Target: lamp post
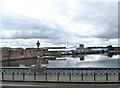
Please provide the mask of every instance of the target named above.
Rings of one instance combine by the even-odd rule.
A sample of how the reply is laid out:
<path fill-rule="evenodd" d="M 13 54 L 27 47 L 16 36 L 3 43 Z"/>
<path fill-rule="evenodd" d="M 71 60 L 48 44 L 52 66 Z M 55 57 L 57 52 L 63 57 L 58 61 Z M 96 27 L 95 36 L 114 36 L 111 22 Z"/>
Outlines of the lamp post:
<path fill-rule="evenodd" d="M 38 40 L 36 44 L 37 46 L 38 51 L 39 49 L 40 44 Z"/>
<path fill-rule="evenodd" d="M 36 44 L 37 46 L 37 62 L 36 60 L 37 64 L 40 64 L 40 56 L 39 51 L 40 49 L 39 48 L 40 44 L 38 40 Z"/>
<path fill-rule="evenodd" d="M 34 74 L 38 73 L 36 74 L 45 74 L 46 72 L 46 68 L 47 66 L 42 64 L 40 60 L 40 55 L 39 51 L 41 50 L 39 48 L 40 44 L 38 40 L 36 44 L 37 46 L 37 57 L 36 64 L 30 66 L 30 72 L 34 73 Z"/>

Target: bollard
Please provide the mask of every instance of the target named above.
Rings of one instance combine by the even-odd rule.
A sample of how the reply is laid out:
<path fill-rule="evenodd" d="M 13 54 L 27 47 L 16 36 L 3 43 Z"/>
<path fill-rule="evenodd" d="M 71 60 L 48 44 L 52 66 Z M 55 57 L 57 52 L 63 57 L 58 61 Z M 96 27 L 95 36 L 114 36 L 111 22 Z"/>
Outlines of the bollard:
<path fill-rule="evenodd" d="M 57 81 L 59 81 L 59 73 L 57 73 Z"/>
<path fill-rule="evenodd" d="M 106 81 L 108 81 L 108 74 L 106 72 Z"/>
<path fill-rule="evenodd" d="M 23 73 L 23 80 L 25 80 L 25 73 Z"/>
<path fill-rule="evenodd" d="M 14 81 L 14 71 L 12 74 L 12 78 Z"/>
<path fill-rule="evenodd" d="M 34 73 L 34 80 L 36 80 L 36 73 Z"/>

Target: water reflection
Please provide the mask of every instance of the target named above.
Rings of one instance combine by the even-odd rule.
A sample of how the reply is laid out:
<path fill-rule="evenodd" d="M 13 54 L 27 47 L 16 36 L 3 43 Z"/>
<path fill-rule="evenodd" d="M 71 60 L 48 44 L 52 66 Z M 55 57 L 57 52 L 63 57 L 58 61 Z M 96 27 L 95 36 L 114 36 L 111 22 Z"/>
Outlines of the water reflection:
<path fill-rule="evenodd" d="M 100 67 L 105 68 L 117 68 L 118 66 L 118 60 L 119 62 L 118 57 L 118 55 L 112 55 L 112 58 L 111 55 L 109 56 L 106 54 L 98 54 L 90 55 L 80 54 L 82 55 L 74 56 L 68 56 L 63 58 L 66 58 L 66 60 L 62 60 L 58 61 L 54 60 L 49 60 L 49 62 L 47 66 L 49 68 L 76 68 L 85 67 L 85 68 L 89 67 L 93 67 L 97 68 L 95 67 L 102 68 Z"/>
<path fill-rule="evenodd" d="M 85 56 L 88 56 L 89 54 L 80 54 L 78 55 L 72 55 L 73 58 L 80 58 L 80 60 L 85 60 Z M 99 57 L 99 55 L 108 56 L 106 57 L 111 58 L 115 55 L 116 55 L 118 54 L 110 53 L 105 53 L 103 54 L 98 54 Z M 96 54 L 90 54 L 90 55 L 94 56 Z M 95 57 L 93 57 L 93 58 L 94 58 Z"/>
<path fill-rule="evenodd" d="M 80 60 L 84 60 L 85 58 L 85 54 L 81 54 L 77 55 L 72 55 L 73 58 L 79 58 Z"/>
<path fill-rule="evenodd" d="M 106 53 L 107 56 L 111 58 L 115 55 L 116 55 L 118 54 L 110 53 Z"/>
<path fill-rule="evenodd" d="M 106 54 L 80 54 L 75 56 L 74 54 L 74 56 L 70 55 L 66 56 L 62 56 L 61 58 L 66 58 L 62 60 L 50 60 L 46 59 L 42 60 L 42 64 L 47 64 L 47 68 L 79 68 L 86 67 L 84 68 L 93 67 L 97 68 L 95 67 L 102 68 L 100 67 L 110 68 L 114 68 L 118 67 L 118 63 L 120 63 L 119 56 L 120 55 L 117 55 L 105 53 Z M 34 64 L 36 60 L 34 59 L 24 59 L 20 60 L 12 61 L 10 62 L 11 66 L 15 66 L 26 67 L 26 66 L 28 67 Z M 7 62 L 3 62 L 4 66 L 6 64 L 7 66 Z"/>

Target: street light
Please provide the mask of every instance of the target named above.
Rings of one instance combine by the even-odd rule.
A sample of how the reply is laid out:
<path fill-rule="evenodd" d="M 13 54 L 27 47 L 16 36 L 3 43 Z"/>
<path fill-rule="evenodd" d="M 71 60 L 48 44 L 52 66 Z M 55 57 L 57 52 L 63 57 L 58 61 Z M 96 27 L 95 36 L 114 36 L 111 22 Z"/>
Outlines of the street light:
<path fill-rule="evenodd" d="M 36 60 L 37 64 L 40 64 L 40 60 L 39 49 L 40 44 L 38 40 L 36 44 L 37 46 L 37 62 Z"/>
<path fill-rule="evenodd" d="M 42 64 L 40 60 L 39 48 L 40 44 L 38 40 L 36 44 L 37 46 L 37 57 L 36 64 L 30 66 L 30 72 L 34 73 L 45 74 L 46 72 L 46 70 L 47 66 Z"/>
<path fill-rule="evenodd" d="M 36 44 L 39 51 L 39 49 L 40 44 L 38 40 Z"/>

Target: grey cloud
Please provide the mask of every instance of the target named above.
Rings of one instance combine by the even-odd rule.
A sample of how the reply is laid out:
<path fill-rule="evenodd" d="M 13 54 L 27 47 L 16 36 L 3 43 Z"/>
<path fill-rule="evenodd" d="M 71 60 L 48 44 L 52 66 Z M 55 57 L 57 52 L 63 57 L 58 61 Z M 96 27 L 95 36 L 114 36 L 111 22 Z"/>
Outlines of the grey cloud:
<path fill-rule="evenodd" d="M 2 36 L 0 36 L 1 39 L 23 39 L 39 38 L 45 40 L 46 40 L 46 42 L 54 44 L 63 44 L 67 42 L 74 44 L 82 41 L 83 43 L 84 38 L 88 38 L 92 37 L 99 38 L 104 40 L 105 39 L 117 38 L 118 30 L 117 18 L 118 20 L 117 11 L 117 3 L 101 2 L 97 3 L 93 2 L 87 2 L 81 3 L 86 6 L 85 7 L 83 10 L 79 10 L 80 8 L 79 6 L 81 2 L 77 1 L 77 3 L 75 3 L 77 7 L 78 8 L 73 9 L 69 6 L 66 5 L 68 4 L 61 5 L 62 3 L 58 5 L 56 3 L 55 7 L 53 6 L 56 13 L 57 14 L 61 16 L 62 15 L 66 17 L 66 19 L 68 19 L 74 23 L 85 24 L 90 24 L 94 26 L 96 30 L 96 34 L 93 34 L 92 36 L 92 32 L 89 36 L 82 34 L 78 33 L 72 34 L 74 35 L 69 34 L 69 31 L 66 32 L 64 28 L 58 24 L 57 23 L 49 22 L 45 21 L 48 19 L 46 17 L 46 20 L 39 20 L 26 17 L 14 14 L 3 14 L 2 17 L 2 27 L 1 34 L 4 30 L 7 31 L 12 31 L 8 34 L 12 35 L 9 37 L 8 35 L 6 38 L 7 33 L 5 34 L 4 32 Z M 102 31 L 101 32 L 101 27 L 104 30 Z M 59 8 L 55 8 L 57 5 L 58 7 Z M 84 41 L 87 42 L 87 41 L 88 40 Z M 69 13 L 70 11 L 70 15 Z M 82 30 L 81 28 L 80 30 Z M 90 30 L 92 30 L 91 28 Z"/>
<path fill-rule="evenodd" d="M 86 2 L 82 4 L 85 5 L 86 8 L 85 8 L 81 11 L 78 10 L 73 18 L 75 20 L 79 22 L 79 21 L 82 22 L 95 23 L 96 24 L 102 21 L 103 22 L 104 22 L 106 17 L 108 17 L 108 18 L 116 15 L 117 13 L 117 8 L 118 10 L 117 3 L 112 3 L 108 2 L 104 3 L 106 2 L 95 2 L 97 3 L 93 2 L 92 3 L 90 2 Z"/>
<path fill-rule="evenodd" d="M 117 16 L 109 17 L 103 20 L 106 20 L 106 23 L 104 24 L 99 24 L 97 28 L 96 26 L 97 29 L 98 27 L 101 28 L 101 26 L 104 30 L 104 32 L 102 32 L 97 35 L 96 36 L 96 37 L 101 38 L 106 38 L 111 39 L 118 38 L 118 16 L 116 15 Z M 117 13 L 116 12 L 116 14 L 117 14 Z"/>
<path fill-rule="evenodd" d="M 84 23 L 94 25 L 95 29 L 96 27 L 96 33 L 98 34 L 91 36 L 83 36 L 86 37 L 90 37 L 103 38 L 107 38 L 109 39 L 114 38 L 118 38 L 118 8 L 117 3 L 105 2 L 95 2 L 97 3 L 93 2 L 95 3 L 82 3 L 88 6 L 87 7 L 86 9 L 85 9 L 81 12 L 78 11 L 74 17 L 73 20 L 80 23 Z M 100 31 L 101 27 L 104 31 Z M 83 35 L 77 35 L 77 34 L 75 35 L 83 37 L 81 36 Z"/>
<path fill-rule="evenodd" d="M 62 44 L 66 44 L 66 43 L 71 41 L 71 39 L 67 37 L 61 36 L 62 37 L 56 40 L 51 39 L 53 40 L 48 40 L 49 43 L 53 43 L 55 45 Z"/>
<path fill-rule="evenodd" d="M 37 40 L 40 40 L 38 39 L 32 39 L 34 38 L 30 39 L 0 39 L 1 43 L 0 42 L 0 46 L 3 46 L 8 47 L 6 46 L 10 47 L 14 47 L 17 46 L 21 47 L 30 46 L 36 46 L 36 44 Z"/>
<path fill-rule="evenodd" d="M 25 17 L 21 18 L 23 17 L 18 18 L 18 17 L 16 18 L 8 16 L 9 17 L 3 17 L 2 22 L 2 28 L 5 30 L 11 30 L 15 32 L 11 35 L 13 37 L 9 37 L 14 39 L 19 38 L 26 38 L 24 39 L 29 38 L 34 38 L 49 39 L 57 39 L 61 38 L 62 35 L 63 37 L 67 35 L 68 35 L 59 25 L 55 24 L 52 25 L 52 26 L 48 23 L 45 24 L 45 22 L 40 21 L 32 19 L 24 18 Z M 4 38 L 6 38 L 5 35 Z"/>
<path fill-rule="evenodd" d="M 3 22 L 2 20 L 2 28 L 7 31 L 11 30 L 12 33 L 10 33 L 11 37 L 6 37 L 7 33 L 5 34 L 3 35 L 5 36 L 1 36 L 1 39 L 14 39 L 12 40 L 16 39 L 14 40 L 19 39 L 34 39 L 32 38 L 42 39 L 46 41 L 46 43 L 50 43 L 54 45 L 64 44 L 68 41 L 70 41 L 70 34 L 67 33 L 62 27 L 55 23 L 52 23 L 52 24 L 48 22 L 48 23 L 42 20 L 43 21 L 39 20 L 31 19 L 23 17 L 24 18 L 20 17 L 21 18 L 16 17 L 12 17 L 8 16 L 9 17 L 4 17 L 4 20 L 2 17 Z M 26 43 L 22 43 L 24 42 L 20 43 L 19 44 L 19 45 L 26 46 Z M 18 44 L 14 44 L 13 43 L 11 44 L 16 45 Z"/>

